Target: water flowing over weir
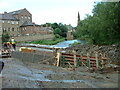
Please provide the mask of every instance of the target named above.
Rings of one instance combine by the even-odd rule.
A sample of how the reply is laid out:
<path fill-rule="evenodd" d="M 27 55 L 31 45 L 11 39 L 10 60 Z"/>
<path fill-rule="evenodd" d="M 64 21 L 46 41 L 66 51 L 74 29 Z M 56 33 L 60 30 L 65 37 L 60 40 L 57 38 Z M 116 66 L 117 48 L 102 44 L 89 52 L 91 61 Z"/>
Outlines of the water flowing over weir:
<path fill-rule="evenodd" d="M 17 45 L 19 46 L 28 47 L 33 49 L 45 51 L 53 51 L 51 50 L 50 49 L 55 48 L 65 48 L 70 47 L 70 44 L 73 44 L 75 42 L 80 42 L 80 45 L 82 45 L 86 43 L 84 40 L 67 40 L 69 41 L 64 41 L 60 42 L 55 45 L 44 45 L 34 44 L 30 44 L 22 43 Z M 46 48 L 50 48 L 48 49 Z M 43 47 L 44 47 L 44 48 L 43 49 Z"/>

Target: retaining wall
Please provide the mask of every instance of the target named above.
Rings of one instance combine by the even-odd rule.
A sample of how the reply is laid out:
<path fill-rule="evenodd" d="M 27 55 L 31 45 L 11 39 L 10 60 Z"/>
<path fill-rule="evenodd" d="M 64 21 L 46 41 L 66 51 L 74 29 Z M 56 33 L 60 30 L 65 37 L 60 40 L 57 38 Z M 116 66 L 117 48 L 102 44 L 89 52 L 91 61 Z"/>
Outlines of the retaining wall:
<path fill-rule="evenodd" d="M 29 36 L 24 36 L 14 37 L 17 42 L 24 41 L 30 41 L 37 40 L 41 40 L 46 39 L 44 40 L 49 39 L 53 39 L 54 37 L 54 35 L 52 34 L 39 34 L 35 35 Z"/>
<path fill-rule="evenodd" d="M 54 56 L 39 55 L 41 54 L 32 53 L 28 53 L 15 51 L 11 53 L 11 57 L 14 58 L 15 58 L 24 62 L 29 62 L 36 63 L 41 62 L 39 63 L 46 61 L 50 63 L 48 64 L 53 64 L 54 62 L 53 58 L 52 57 Z"/>

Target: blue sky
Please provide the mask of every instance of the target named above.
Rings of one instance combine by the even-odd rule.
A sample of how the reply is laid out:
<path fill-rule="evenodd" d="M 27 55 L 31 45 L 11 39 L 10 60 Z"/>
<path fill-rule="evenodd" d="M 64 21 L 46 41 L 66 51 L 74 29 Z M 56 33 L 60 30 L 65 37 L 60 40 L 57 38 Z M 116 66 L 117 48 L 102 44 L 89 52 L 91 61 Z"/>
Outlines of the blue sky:
<path fill-rule="evenodd" d="M 4 11 L 9 12 L 25 8 L 31 13 L 33 17 L 32 16 L 33 22 L 35 22 L 37 24 L 43 24 L 47 22 L 52 23 L 56 22 L 59 23 L 68 24 L 66 25 L 71 24 L 72 26 L 76 26 L 77 24 L 77 18 L 78 12 L 79 10 L 81 20 L 83 20 L 85 18 L 85 14 L 92 14 L 92 11 L 94 4 L 95 1 L 100 1 L 98 0 L 0 0 L 0 13 L 3 13 Z"/>

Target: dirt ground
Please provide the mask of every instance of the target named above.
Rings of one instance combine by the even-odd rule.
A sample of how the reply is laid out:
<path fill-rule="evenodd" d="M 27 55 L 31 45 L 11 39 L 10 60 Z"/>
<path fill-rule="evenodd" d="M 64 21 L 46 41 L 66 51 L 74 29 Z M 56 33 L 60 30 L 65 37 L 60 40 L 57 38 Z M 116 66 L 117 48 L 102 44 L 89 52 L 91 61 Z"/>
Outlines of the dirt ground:
<path fill-rule="evenodd" d="M 87 68 L 83 67 L 76 68 L 75 70 L 69 69 L 71 68 L 67 68 L 57 67 L 52 65 L 48 65 L 36 63 L 27 63 L 29 62 L 24 63 L 19 60 L 12 58 L 2 58 L 2 62 L 3 60 L 5 62 L 5 66 L 2 72 L 2 76 L 0 76 L 0 80 L 2 80 L 2 88 L 118 88 L 118 72 L 116 71 L 109 73 L 101 73 L 101 74 L 98 72 L 89 72 Z"/>

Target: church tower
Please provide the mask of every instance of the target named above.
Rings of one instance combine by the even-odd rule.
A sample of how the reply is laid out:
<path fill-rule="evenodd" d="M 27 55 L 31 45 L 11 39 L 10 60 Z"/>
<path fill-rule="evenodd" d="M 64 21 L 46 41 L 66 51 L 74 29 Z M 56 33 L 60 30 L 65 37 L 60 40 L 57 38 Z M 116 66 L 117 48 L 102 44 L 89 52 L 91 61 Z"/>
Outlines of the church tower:
<path fill-rule="evenodd" d="M 77 27 L 80 23 L 80 15 L 78 10 L 78 16 Z"/>

